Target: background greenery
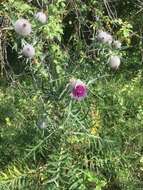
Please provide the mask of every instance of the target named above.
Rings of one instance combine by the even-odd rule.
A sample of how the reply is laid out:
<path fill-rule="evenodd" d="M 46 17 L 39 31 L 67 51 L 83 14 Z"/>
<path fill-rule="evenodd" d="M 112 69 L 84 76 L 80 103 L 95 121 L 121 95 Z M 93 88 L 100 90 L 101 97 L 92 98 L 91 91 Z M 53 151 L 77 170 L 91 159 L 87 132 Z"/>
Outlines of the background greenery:
<path fill-rule="evenodd" d="M 0 23 L 1 27 L 0 36 L 0 56 L 1 64 L 0 93 L 0 190 L 120 190 L 141 190 L 143 186 L 143 111 L 142 68 L 143 54 L 142 39 L 143 27 L 142 23 L 143 15 L 143 3 L 139 0 L 127 0 L 123 1 L 81 0 L 34 0 L 30 3 L 25 0 L 0 0 Z M 89 89 L 88 96 L 84 101 L 78 102 L 71 99 L 69 95 L 70 93 L 67 85 L 72 77 L 78 78 L 89 84 Z M 20 38 L 13 30 L 13 23 L 20 17 L 26 18 L 32 23 L 33 29 L 31 37 Z M 122 49 L 118 50 L 98 42 L 96 37 L 98 29 L 103 29 L 110 32 L 114 37 L 122 42 Z M 36 56 L 31 62 L 22 57 L 20 52 L 22 46 L 25 42 L 32 43 L 36 49 Z M 112 71 L 108 66 L 107 62 L 111 53 L 115 53 L 122 56 L 122 64 L 118 71 Z M 42 8 L 48 16 L 48 21 L 46 25 L 40 25 L 32 16 Z M 44 121 L 47 127 L 44 129 L 39 128 Z"/>

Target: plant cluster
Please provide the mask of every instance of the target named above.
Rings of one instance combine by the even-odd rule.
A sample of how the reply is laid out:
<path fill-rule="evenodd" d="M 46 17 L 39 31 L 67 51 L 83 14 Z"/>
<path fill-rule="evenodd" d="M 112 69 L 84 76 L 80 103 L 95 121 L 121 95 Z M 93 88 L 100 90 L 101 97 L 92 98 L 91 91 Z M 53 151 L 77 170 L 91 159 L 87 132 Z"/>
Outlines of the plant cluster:
<path fill-rule="evenodd" d="M 143 159 L 142 154 L 143 97 L 142 84 L 142 69 L 140 49 L 140 37 L 135 30 L 129 19 L 117 17 L 112 11 L 114 7 L 110 2 L 99 0 L 92 0 L 86 1 L 80 0 L 7 0 L 0 3 L 0 22 L 1 26 L 0 37 L 0 58 L 1 62 L 0 97 L 0 190 L 105 190 L 142 190 Z M 135 41 L 138 42 L 133 49 Z M 118 7 L 118 1 L 114 4 Z"/>

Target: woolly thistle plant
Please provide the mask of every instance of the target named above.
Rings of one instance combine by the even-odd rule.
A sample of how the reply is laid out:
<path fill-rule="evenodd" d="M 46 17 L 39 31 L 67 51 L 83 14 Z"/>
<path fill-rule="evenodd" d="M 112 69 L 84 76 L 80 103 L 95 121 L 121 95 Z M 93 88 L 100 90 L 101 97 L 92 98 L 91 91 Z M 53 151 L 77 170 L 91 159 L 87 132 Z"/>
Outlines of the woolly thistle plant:
<path fill-rule="evenodd" d="M 32 33 L 32 28 L 30 22 L 28 20 L 21 18 L 17 20 L 14 25 L 14 28 L 17 34 L 18 33 L 20 35 L 25 36 L 30 35 L 31 31 Z"/>
<path fill-rule="evenodd" d="M 33 58 L 35 54 L 35 48 L 30 44 L 26 44 L 23 48 L 22 53 L 25 57 L 29 58 Z"/>
<path fill-rule="evenodd" d="M 0 135 L 1 142 L 0 151 L 0 184 L 0 189 L 4 190 L 13 189 L 29 189 L 33 190 L 37 189 L 50 190 L 65 189 L 72 190 L 103 189 L 120 189 L 125 190 L 120 187 L 124 180 L 120 180 L 119 176 L 126 176 L 128 183 L 129 175 L 123 175 L 125 164 L 130 173 L 131 164 L 128 165 L 128 159 L 137 157 L 140 153 L 138 150 L 139 146 L 133 148 L 128 146 L 138 140 L 140 133 L 137 134 L 137 139 L 132 132 L 135 124 L 135 132 L 141 126 L 135 116 L 141 117 L 142 109 L 138 106 L 142 100 L 139 99 L 139 104 L 136 103 L 137 98 L 130 99 L 134 108 L 132 108 L 127 96 L 128 92 L 123 94 L 121 90 L 125 82 L 123 76 L 116 84 L 116 80 L 121 76 L 117 73 L 112 81 L 112 75 L 108 75 L 108 69 L 102 64 L 97 63 L 107 62 L 112 69 L 117 69 L 120 65 L 120 57 L 116 55 L 119 44 L 114 45 L 113 36 L 109 33 L 104 31 L 111 31 L 113 27 L 112 35 L 114 32 L 115 27 L 113 19 L 105 17 L 102 10 L 100 10 L 102 1 L 74 2 L 62 0 L 56 1 L 30 1 L 8 0 L 3 3 L 5 8 L 3 13 L 9 15 L 12 21 L 22 15 L 29 19 L 19 19 L 14 26 L 16 33 L 22 36 L 29 36 L 26 40 L 28 43 L 33 42 L 24 46 L 25 39 L 17 38 L 11 33 L 10 38 L 13 49 L 23 47 L 22 53 L 26 58 L 30 59 L 34 57 L 36 48 L 36 57 L 34 61 L 43 64 L 27 65 L 25 70 L 21 75 L 16 75 L 12 72 L 12 82 L 6 81 L 9 85 L 1 86 L 0 97 L 1 128 Z M 16 50 L 14 56 L 12 50 L 8 55 L 8 59 L 13 66 L 15 62 L 20 64 Z M 39 27 L 38 22 L 46 23 L 47 19 L 43 12 L 38 12 L 39 9 L 44 9 L 49 15 L 48 23 L 43 26 Z M 10 170 L 9 166 L 16 164 L 20 166 Z M 95 34 L 99 28 L 105 28 L 99 32 L 96 39 Z M 98 43 L 95 44 L 95 39 L 106 45 L 108 46 L 103 46 Z M 74 75 L 76 77 L 68 83 L 67 79 Z M 102 182 L 102 175 L 106 179 L 107 185 Z M 95 16 L 95 10 L 100 19 L 94 20 Z M 131 130 L 130 135 L 126 134 L 126 130 Z M 40 120 L 44 113 L 46 119 Z M 69 137 L 74 143 L 66 141 Z M 70 89 L 69 92 L 66 87 L 67 82 Z M 67 98 L 67 93 L 70 94 L 71 99 Z M 63 52 L 65 51 L 68 56 L 63 56 Z M 88 96 L 89 92 L 89 84 L 91 84 L 90 89 L 90 96 Z M 32 20 L 33 28 L 28 20 Z M 15 59 L 10 60 L 13 55 Z M 25 64 L 25 59 L 21 59 Z M 84 80 L 89 81 L 85 84 Z M 141 94 L 136 95 L 140 98 Z M 134 155 L 135 151 L 139 154 Z M 37 16 L 33 15 L 37 12 Z M 29 34 L 33 31 L 33 35 Z M 113 48 L 109 45 L 113 44 Z M 118 93 L 114 93 L 116 89 Z M 119 174 L 123 169 L 123 173 Z M 90 173 L 94 170 L 94 174 Z"/>
<path fill-rule="evenodd" d="M 35 18 L 40 22 L 43 24 L 46 23 L 47 19 L 47 18 L 46 14 L 42 12 L 39 12 L 35 14 Z"/>

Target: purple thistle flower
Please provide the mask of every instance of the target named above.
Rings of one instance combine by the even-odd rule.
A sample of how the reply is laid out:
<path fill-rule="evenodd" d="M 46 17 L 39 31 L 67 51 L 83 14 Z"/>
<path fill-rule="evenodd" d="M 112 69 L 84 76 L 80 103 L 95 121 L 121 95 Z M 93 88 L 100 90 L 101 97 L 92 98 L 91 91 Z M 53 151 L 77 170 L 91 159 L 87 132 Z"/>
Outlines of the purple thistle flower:
<path fill-rule="evenodd" d="M 71 97 L 74 98 L 74 99 L 79 101 L 84 99 L 87 95 L 87 87 L 85 83 L 78 79 L 78 80 L 73 79 L 70 81 L 71 85 Z"/>

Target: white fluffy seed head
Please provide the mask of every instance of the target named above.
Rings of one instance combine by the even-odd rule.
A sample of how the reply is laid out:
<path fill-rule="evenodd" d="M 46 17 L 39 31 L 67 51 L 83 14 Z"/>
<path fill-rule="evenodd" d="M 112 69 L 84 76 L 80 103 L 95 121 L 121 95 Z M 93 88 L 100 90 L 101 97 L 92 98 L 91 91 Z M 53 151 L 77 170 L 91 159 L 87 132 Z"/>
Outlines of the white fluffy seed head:
<path fill-rule="evenodd" d="M 35 54 L 35 49 L 32 45 L 28 44 L 24 46 L 22 52 L 23 55 L 28 58 L 33 58 Z"/>
<path fill-rule="evenodd" d="M 121 47 L 121 42 L 117 40 L 116 39 L 113 43 L 113 44 L 116 49 L 120 49 Z"/>
<path fill-rule="evenodd" d="M 19 19 L 15 22 L 14 27 L 14 28 L 16 32 L 17 33 L 23 36 L 25 36 L 29 35 L 32 31 L 31 25 L 28 20 L 22 18 L 20 19 Z"/>
<path fill-rule="evenodd" d="M 35 18 L 40 22 L 43 24 L 46 23 L 47 19 L 47 18 L 46 14 L 42 12 L 38 12 L 37 14 L 36 12 Z"/>
<path fill-rule="evenodd" d="M 98 35 L 97 36 L 98 40 L 102 42 L 102 43 L 106 43 L 111 44 L 113 40 L 112 36 L 108 33 L 103 31 L 99 31 Z"/>
<path fill-rule="evenodd" d="M 111 68 L 116 70 L 116 68 L 117 70 L 120 65 L 120 61 L 121 63 L 120 58 L 121 57 L 114 55 L 116 56 L 111 56 L 109 60 L 109 64 Z"/>

